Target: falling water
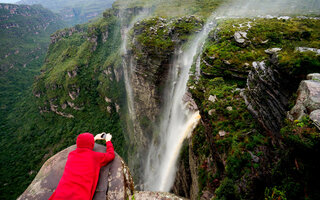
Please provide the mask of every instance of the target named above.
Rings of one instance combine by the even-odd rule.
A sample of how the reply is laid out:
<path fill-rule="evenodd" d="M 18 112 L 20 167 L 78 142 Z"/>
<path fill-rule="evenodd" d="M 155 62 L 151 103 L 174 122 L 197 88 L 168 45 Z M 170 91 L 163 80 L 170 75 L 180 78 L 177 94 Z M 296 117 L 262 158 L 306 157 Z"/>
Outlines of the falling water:
<path fill-rule="evenodd" d="M 176 168 L 176 164 L 180 149 L 184 140 L 192 131 L 198 122 L 200 117 L 198 112 L 190 111 L 186 108 L 186 104 L 182 100 L 187 90 L 186 86 L 189 76 L 189 71 L 195 56 L 200 48 L 200 52 L 209 33 L 216 25 L 215 20 L 219 18 L 240 17 L 248 17 L 271 14 L 275 15 L 280 13 L 287 14 L 292 14 L 300 11 L 301 6 L 310 13 L 310 8 L 319 7 L 319 3 L 315 3 L 311 0 L 297 1 L 299 0 L 267 0 L 263 1 L 249 0 L 233 0 L 217 9 L 214 15 L 210 18 L 202 31 L 195 38 L 191 43 L 187 51 L 183 52 L 173 63 L 173 67 L 170 73 L 166 88 L 165 100 L 165 104 L 161 120 L 160 129 L 159 133 L 154 136 L 152 143 L 150 147 L 144 174 L 144 189 L 154 191 L 169 191 L 174 183 Z M 196 62 L 196 69 L 198 74 L 200 67 L 200 57 L 198 56 Z M 285 9 L 289 5 L 290 9 Z"/>
<path fill-rule="evenodd" d="M 187 82 L 189 78 L 189 71 L 195 56 L 198 50 L 202 45 L 211 29 L 212 30 L 215 25 L 214 20 L 209 20 L 202 30 L 189 45 L 187 50 L 177 57 L 174 62 L 169 74 L 169 78 L 166 86 L 165 103 L 163 113 L 161 119 L 160 128 L 158 137 L 154 137 L 149 152 L 146 164 L 144 178 L 144 189 L 154 191 L 169 191 L 173 185 L 176 169 L 176 164 L 182 144 L 185 138 L 190 134 L 197 124 L 200 118 L 199 112 L 192 111 L 187 109 L 187 103 L 182 101 L 187 89 Z"/>
<path fill-rule="evenodd" d="M 149 10 L 141 10 L 138 15 L 133 18 L 128 26 L 123 26 L 122 29 L 122 35 L 123 41 L 121 49 L 121 53 L 123 56 L 123 67 L 125 84 L 127 95 L 127 100 L 128 110 L 130 119 L 134 124 L 136 116 L 135 111 L 133 99 L 133 90 L 130 81 L 130 77 L 134 70 L 134 66 L 132 62 L 132 59 L 128 60 L 129 57 L 127 49 L 128 43 L 128 33 L 133 27 L 135 23 L 145 18 L 150 15 L 150 14 Z M 120 13 L 121 22 L 125 20 L 125 17 L 121 17 L 123 13 Z"/>

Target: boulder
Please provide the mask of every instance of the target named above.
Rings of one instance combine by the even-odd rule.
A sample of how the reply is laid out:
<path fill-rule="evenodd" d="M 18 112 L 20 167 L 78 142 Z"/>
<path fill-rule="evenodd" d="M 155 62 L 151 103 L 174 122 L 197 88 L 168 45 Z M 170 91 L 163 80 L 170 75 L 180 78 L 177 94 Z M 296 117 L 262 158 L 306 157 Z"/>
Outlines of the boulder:
<path fill-rule="evenodd" d="M 244 44 L 247 38 L 246 35 L 247 37 L 247 32 L 241 31 L 237 31 L 236 33 L 235 31 L 234 37 L 235 41 L 240 44 Z"/>
<path fill-rule="evenodd" d="M 320 123 L 320 109 L 316 110 L 315 110 L 310 113 L 310 119 L 315 122 L 318 123 Z"/>
<path fill-rule="evenodd" d="M 133 194 L 134 190 L 134 184 L 128 168 L 120 156 L 116 153 L 115 159 L 107 165 L 101 168 L 98 182 L 94 197 L 92 198 L 95 200 L 105 200 L 126 199 Z M 62 176 L 67 159 L 69 153 L 77 148 L 75 144 L 73 146 L 61 151 L 46 161 L 33 181 L 20 197 L 17 199 L 21 200 L 25 200 L 29 199 L 36 200 L 47 200 L 55 190 Z M 106 147 L 102 145 L 95 144 L 94 151 L 101 152 L 106 152 Z"/>
<path fill-rule="evenodd" d="M 218 133 L 220 137 L 224 137 L 227 133 L 223 130 L 220 130 Z"/>
<path fill-rule="evenodd" d="M 214 109 L 212 109 L 208 111 L 208 113 L 211 117 L 216 110 Z"/>
<path fill-rule="evenodd" d="M 320 49 L 315 48 L 303 47 L 298 47 L 297 46 L 296 51 L 303 52 L 305 52 L 310 51 L 316 53 L 318 56 L 320 53 Z"/>
<path fill-rule="evenodd" d="M 214 103 L 216 100 L 217 102 L 217 98 L 216 95 L 212 96 L 214 95 L 210 95 L 208 99 L 210 101 Z"/>
<path fill-rule="evenodd" d="M 233 110 L 232 106 L 228 106 L 226 109 L 229 111 L 232 111 Z"/>
<path fill-rule="evenodd" d="M 320 81 L 320 73 L 311 73 L 313 74 L 308 74 L 307 76 L 307 80 L 311 80 Z"/>
<path fill-rule="evenodd" d="M 316 110 L 320 109 L 320 82 L 312 80 L 305 80 L 300 83 L 297 93 L 298 96 L 296 102 L 295 106 L 292 108 L 288 114 L 289 119 L 294 120 L 301 120 L 302 117 Z M 308 75 L 308 77 L 313 77 L 310 75 Z"/>
<path fill-rule="evenodd" d="M 265 49 L 265 53 L 272 55 L 282 50 L 280 49 L 282 48 L 271 48 L 266 50 Z"/>

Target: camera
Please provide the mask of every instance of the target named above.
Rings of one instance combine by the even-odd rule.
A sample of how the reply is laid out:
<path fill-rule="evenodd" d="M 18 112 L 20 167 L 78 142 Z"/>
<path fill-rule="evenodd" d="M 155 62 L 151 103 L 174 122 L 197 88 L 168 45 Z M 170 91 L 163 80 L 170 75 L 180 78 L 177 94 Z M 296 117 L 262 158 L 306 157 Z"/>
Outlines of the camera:
<path fill-rule="evenodd" d="M 106 133 L 102 133 L 101 136 L 102 139 L 105 139 L 107 134 Z"/>

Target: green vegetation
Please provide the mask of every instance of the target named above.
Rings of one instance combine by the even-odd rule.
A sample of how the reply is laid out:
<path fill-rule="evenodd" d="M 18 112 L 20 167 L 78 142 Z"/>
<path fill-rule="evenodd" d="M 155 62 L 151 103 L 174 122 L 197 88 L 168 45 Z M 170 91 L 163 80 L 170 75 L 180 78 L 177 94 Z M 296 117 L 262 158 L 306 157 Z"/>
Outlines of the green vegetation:
<path fill-rule="evenodd" d="M 13 109 L 13 105 L 25 95 L 25 91 L 32 84 L 34 75 L 38 73 L 43 61 L 50 42 L 50 34 L 60 28 L 64 27 L 63 23 L 56 15 L 40 6 L 20 6 L 8 4 L 0 4 L 0 39 L 0 100 L 0 126 L 4 126 L 6 124 L 5 119 L 10 111 Z"/>
<path fill-rule="evenodd" d="M 133 27 L 133 31 L 138 42 L 143 47 L 143 51 L 139 53 L 139 47 L 132 46 L 136 55 L 141 55 L 141 58 L 145 52 L 144 51 L 148 52 L 148 57 L 153 58 L 157 58 L 163 56 L 172 54 L 175 48 L 179 45 L 186 41 L 192 36 L 194 32 L 200 30 L 202 26 L 203 21 L 195 17 L 185 17 L 178 19 L 174 19 L 170 20 L 157 17 L 144 20 L 138 23 Z"/>
<path fill-rule="evenodd" d="M 287 79 L 292 81 L 295 86 L 308 73 L 318 71 L 320 64 L 319 55 L 313 52 L 298 52 L 295 47 L 320 48 L 319 36 L 320 22 L 314 19 L 292 18 L 288 20 L 268 19 L 232 19 L 218 21 L 218 28 L 211 32 L 201 55 L 201 74 L 198 81 L 193 75 L 188 86 L 199 108 L 203 123 L 197 126 L 192 137 L 192 153 L 185 143 L 181 158 L 186 169 L 190 167 L 188 160 L 190 152 L 197 158 L 199 181 L 199 198 L 206 190 L 214 194 L 214 199 L 320 199 L 318 182 L 319 172 L 319 131 L 313 126 L 308 118 L 295 122 L 287 122 L 281 131 L 281 137 L 274 141 L 258 124 L 250 114 L 240 92 L 245 88 L 247 75 L 251 69 L 253 61 L 266 61 L 269 65 L 271 54 L 264 51 L 271 48 L 279 48 L 277 70 L 281 73 L 288 75 Z M 46 58 L 44 54 L 49 42 L 49 34 L 62 26 L 55 15 L 49 14 L 38 6 L 32 6 L 28 17 L 16 16 L 0 22 L 1 27 L 11 26 L 0 31 L 0 51 L 5 53 L 0 61 L 1 73 L 0 82 L 1 86 L 0 143 L 1 149 L 0 160 L 2 164 L 0 168 L 0 199 L 13 199 L 23 192 L 42 165 L 50 156 L 75 143 L 76 136 L 83 132 L 99 133 L 103 131 L 112 133 L 115 150 L 126 160 L 128 152 L 127 135 L 124 134 L 126 117 L 125 90 L 120 68 L 122 59 L 120 53 L 121 36 L 120 21 L 116 16 L 117 10 L 109 10 L 103 13 L 104 17 L 93 22 L 57 31 L 53 36 Z M 122 7 L 132 9 L 134 15 L 137 7 L 149 7 L 157 17 L 147 19 L 135 24 L 130 35 L 132 43 L 130 47 L 138 64 L 143 67 L 146 79 L 153 79 L 159 91 L 163 89 L 161 84 L 147 73 L 165 75 L 164 67 L 155 73 L 148 70 L 151 61 L 161 66 L 169 63 L 175 50 L 192 37 L 202 26 L 204 21 L 223 0 L 195 0 L 153 1 L 139 0 L 127 1 L 119 0 L 114 5 L 115 9 Z M 64 8 L 47 3 L 59 12 L 72 13 L 75 17 L 68 18 L 72 24 L 90 18 L 88 13 L 100 12 L 103 7 L 96 4 L 85 11 L 80 7 L 75 7 L 74 2 Z M 247 33 L 242 44 L 235 41 L 234 35 L 239 30 Z M 146 116 L 142 116 L 139 122 L 146 129 L 151 127 L 151 120 Z M 8 15 L 8 10 L 0 9 L 1 16 Z M 185 17 L 186 13 L 202 17 Z M 29 87 L 34 80 L 33 75 L 37 75 L 32 88 Z M 32 17 L 37 14 L 41 19 Z M 39 65 L 43 65 L 40 74 Z"/>
<path fill-rule="evenodd" d="M 317 181 L 320 175 L 318 170 L 319 168 L 320 162 L 315 158 L 320 156 L 319 147 L 320 143 L 319 130 L 317 130 L 308 117 L 304 117 L 301 121 L 290 122 L 292 121 L 286 121 L 286 125 L 281 129 L 282 141 L 285 148 L 278 150 L 280 160 L 274 165 L 272 170 L 273 186 L 277 186 L 277 188 L 283 191 L 288 199 L 316 199 L 320 198 L 320 194 L 318 190 L 319 185 Z"/>
<path fill-rule="evenodd" d="M 195 130 L 195 135 L 193 136 L 192 143 L 195 155 L 199 157 L 202 161 L 199 170 L 199 175 L 200 191 L 208 190 L 215 190 L 218 199 L 222 198 L 231 199 L 239 199 L 240 195 L 235 185 L 239 179 L 246 177 L 255 173 L 259 170 L 260 165 L 253 160 L 254 156 L 258 156 L 264 154 L 261 148 L 268 143 L 268 138 L 264 136 L 259 128 L 249 113 L 243 99 L 240 95 L 239 87 L 244 84 L 240 81 L 224 80 L 220 77 L 212 79 L 201 78 L 198 83 L 195 89 L 191 89 L 192 94 L 201 110 L 203 119 L 206 123 L 206 127 L 199 125 Z M 216 98 L 215 102 L 208 100 L 210 96 Z M 212 157 L 213 163 L 206 161 L 208 157 Z M 202 92 L 199 88 L 206 88 L 206 93 Z M 224 167 L 219 167 L 219 162 L 224 163 Z M 218 154 L 224 156 L 219 158 L 213 156 Z M 218 188 L 217 185 L 217 180 L 221 180 Z M 210 144 L 211 142 L 215 146 L 213 150 Z"/>
<path fill-rule="evenodd" d="M 114 0 L 93 0 L 89 1 L 85 0 L 54 0 L 56 1 L 48 0 L 22 0 L 17 3 L 20 4 L 25 4 L 29 5 L 40 4 L 44 7 L 62 16 L 63 19 L 70 25 L 85 23 L 94 18 L 99 16 L 100 17 L 103 11 L 108 8 L 111 8 Z"/>
<path fill-rule="evenodd" d="M 113 134 L 113 143 L 118 154 L 126 160 L 126 146 L 123 126 L 118 112 L 125 112 L 123 107 L 125 95 L 124 85 L 119 74 L 119 67 L 121 63 L 120 50 L 121 36 L 118 21 L 114 15 L 107 18 L 103 18 L 91 24 L 80 25 L 73 28 L 61 30 L 52 35 L 53 42 L 50 46 L 41 73 L 36 78 L 33 88 L 27 88 L 21 95 L 21 99 L 15 103 L 10 112 L 8 112 L 1 127 L 1 151 L 0 162 L 4 163 L 0 168 L 0 199 L 14 199 L 23 192 L 33 179 L 44 162 L 57 152 L 75 143 L 77 135 L 84 132 L 89 132 L 96 134 L 104 131 Z M 106 96 L 112 102 L 105 101 Z M 40 72 L 35 68 L 35 73 Z M 117 105 L 121 106 L 119 111 Z"/>
<path fill-rule="evenodd" d="M 160 0 L 162 1 L 154 0 L 119 0 L 114 3 L 113 8 L 128 8 L 141 7 L 150 8 L 153 12 L 153 16 L 174 17 L 179 17 L 189 15 L 195 15 L 205 17 L 209 17 L 216 8 L 222 3 L 227 1 L 219 0 Z"/>
<path fill-rule="evenodd" d="M 278 53 L 278 62 L 273 66 L 286 78 L 292 81 L 293 86 L 290 91 L 295 92 L 300 81 L 305 78 L 306 74 L 319 71 L 320 64 L 319 62 L 320 56 L 311 51 L 303 52 L 297 51 L 296 47 L 305 47 L 320 48 L 319 41 L 319 32 L 320 24 L 318 20 L 293 18 L 288 20 L 268 19 L 231 19 L 219 21 L 217 29 L 212 31 L 206 42 L 201 57 L 201 74 L 198 80 L 193 74 L 188 84 L 190 91 L 200 110 L 203 123 L 197 126 L 192 139 L 192 151 L 199 159 L 200 163 L 198 167 L 199 183 L 199 198 L 205 190 L 214 194 L 214 199 L 318 199 L 320 194 L 316 189 L 319 185 L 317 180 L 320 176 L 318 170 L 320 164 L 315 158 L 319 156 L 319 132 L 308 118 L 294 122 L 287 121 L 281 132 L 281 137 L 276 142 L 261 128 L 248 111 L 245 103 L 240 94 L 246 85 L 246 79 L 254 61 L 265 61 L 270 64 L 271 55 L 264 51 L 273 48 L 282 48 Z M 238 30 L 247 32 L 245 42 L 240 44 L 235 41 L 234 35 Z M 294 92 L 292 99 L 296 99 Z M 182 159 L 188 158 L 185 154 Z"/>
<path fill-rule="evenodd" d="M 276 185 L 275 187 L 271 188 L 272 189 L 266 188 L 265 193 L 265 200 L 287 200 L 286 196 L 283 191 L 277 189 Z"/>
<path fill-rule="evenodd" d="M 282 48 L 279 52 L 279 70 L 284 73 L 291 75 L 297 75 L 306 74 L 316 70 L 319 65 L 319 56 L 312 52 L 305 52 L 301 53 L 296 50 L 297 47 L 303 47 L 320 48 L 320 44 L 318 39 L 320 36 L 319 30 L 320 26 L 319 20 L 294 18 L 287 20 L 279 20 L 275 18 L 273 19 L 233 19 L 220 21 L 218 26 L 221 30 L 216 33 L 212 32 L 204 50 L 203 58 L 206 61 L 201 63 L 201 69 L 206 75 L 213 76 L 224 76 L 236 78 L 246 78 L 247 73 L 250 69 L 249 65 L 254 61 L 258 61 L 267 60 L 270 56 L 264 51 L 271 48 Z M 238 31 L 247 32 L 244 44 L 240 44 L 235 41 L 234 34 Z M 218 39 L 214 40 L 215 34 Z"/>

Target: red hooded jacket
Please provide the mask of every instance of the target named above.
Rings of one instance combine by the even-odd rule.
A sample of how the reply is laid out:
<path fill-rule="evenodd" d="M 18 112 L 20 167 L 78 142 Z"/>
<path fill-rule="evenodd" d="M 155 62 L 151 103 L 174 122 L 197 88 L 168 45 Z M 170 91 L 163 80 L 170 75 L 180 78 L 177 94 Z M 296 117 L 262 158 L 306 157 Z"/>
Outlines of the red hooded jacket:
<path fill-rule="evenodd" d="M 100 168 L 105 165 L 109 162 L 113 160 L 115 156 L 113 146 L 111 141 L 106 142 L 107 150 L 106 148 L 106 153 L 96 152 L 93 151 L 94 143 L 94 136 L 89 133 L 81 133 L 77 138 L 77 149 L 69 153 L 64 172 L 56 189 L 49 199 L 50 200 L 91 200 L 95 192 L 99 176 Z"/>

